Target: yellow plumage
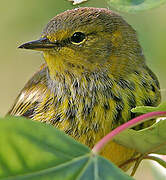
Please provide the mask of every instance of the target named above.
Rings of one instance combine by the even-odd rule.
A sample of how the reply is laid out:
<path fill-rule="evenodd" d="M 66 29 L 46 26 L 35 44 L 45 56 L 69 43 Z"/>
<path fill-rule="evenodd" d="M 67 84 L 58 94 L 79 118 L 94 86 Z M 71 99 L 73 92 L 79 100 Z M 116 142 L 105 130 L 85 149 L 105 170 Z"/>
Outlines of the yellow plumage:
<path fill-rule="evenodd" d="M 40 40 L 23 44 L 20 48 L 32 49 L 42 51 L 46 62 L 42 67 L 29 81 L 25 86 L 19 95 L 13 107 L 9 112 L 10 115 L 23 116 L 30 118 L 34 120 L 48 123 L 60 129 L 80 142 L 92 148 L 99 140 L 113 129 L 136 116 L 135 114 L 131 113 L 131 109 L 136 106 L 143 105 L 155 106 L 159 104 L 160 100 L 160 93 L 158 81 L 156 77 L 150 69 L 146 66 L 144 57 L 135 32 L 132 27 L 125 22 L 120 16 L 107 9 L 97 8 L 77 8 L 79 9 L 70 10 L 56 16 L 49 22 L 44 31 Z M 119 166 L 136 154 L 133 150 L 123 147 L 111 141 L 103 150 L 101 154 Z M 147 126 L 151 123 L 144 123 L 136 128 L 139 129 Z"/>

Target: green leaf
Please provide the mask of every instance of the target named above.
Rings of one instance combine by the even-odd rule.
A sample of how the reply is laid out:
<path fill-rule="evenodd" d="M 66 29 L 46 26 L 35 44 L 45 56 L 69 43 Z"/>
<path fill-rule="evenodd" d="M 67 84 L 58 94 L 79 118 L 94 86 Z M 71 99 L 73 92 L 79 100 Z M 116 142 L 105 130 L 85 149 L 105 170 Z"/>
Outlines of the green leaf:
<path fill-rule="evenodd" d="M 148 128 L 138 131 L 132 130 L 134 129 L 129 129 L 121 133 L 114 138 L 114 142 L 115 141 L 120 144 L 131 148 L 137 150 L 135 151 L 139 152 L 143 154 L 146 153 L 150 153 L 161 154 L 166 155 L 166 119 L 164 120 L 162 120 Z"/>
<path fill-rule="evenodd" d="M 0 179 L 5 180 L 25 180 L 23 179 L 32 180 L 116 180 L 118 179 L 131 180 L 132 178 L 125 174 L 118 168 L 110 162 L 102 157 L 94 155 L 89 148 L 77 142 L 68 136 L 64 133 L 49 125 L 29 120 L 22 118 L 17 118 L 9 117 L 5 119 L 0 119 L 0 138 L 1 136 L 0 145 Z"/>
<path fill-rule="evenodd" d="M 160 111 L 166 111 L 166 102 L 161 103 L 159 106 L 156 107 L 144 106 L 139 106 L 135 108 L 134 107 L 131 111 L 135 113 L 142 113 L 143 114 L 151 112 Z"/>
<path fill-rule="evenodd" d="M 158 6 L 162 4 L 166 3 L 166 0 L 107 0 L 109 6 L 114 9 L 118 11 L 127 12 L 131 12 L 131 13 L 139 11 L 146 10 L 157 7 Z"/>

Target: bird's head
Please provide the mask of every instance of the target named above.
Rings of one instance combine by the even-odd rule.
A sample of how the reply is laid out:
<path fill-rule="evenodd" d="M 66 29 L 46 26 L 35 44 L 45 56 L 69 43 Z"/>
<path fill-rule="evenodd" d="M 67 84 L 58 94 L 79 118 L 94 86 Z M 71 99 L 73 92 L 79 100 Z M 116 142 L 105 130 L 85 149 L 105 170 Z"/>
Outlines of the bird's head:
<path fill-rule="evenodd" d="M 115 76 L 124 75 L 131 71 L 136 67 L 144 64 L 144 59 L 142 54 L 142 50 L 138 42 L 135 31 L 132 27 L 128 24 L 118 15 L 107 9 L 101 8 L 79 8 L 77 9 L 69 10 L 56 16 L 49 22 L 44 30 L 40 39 L 35 41 L 28 42 L 20 46 L 20 48 L 30 49 L 42 51 L 50 72 L 51 77 L 55 76 L 56 73 L 62 73 L 67 71 L 72 72 L 80 75 L 85 72 L 104 71 L 108 71 Z"/>

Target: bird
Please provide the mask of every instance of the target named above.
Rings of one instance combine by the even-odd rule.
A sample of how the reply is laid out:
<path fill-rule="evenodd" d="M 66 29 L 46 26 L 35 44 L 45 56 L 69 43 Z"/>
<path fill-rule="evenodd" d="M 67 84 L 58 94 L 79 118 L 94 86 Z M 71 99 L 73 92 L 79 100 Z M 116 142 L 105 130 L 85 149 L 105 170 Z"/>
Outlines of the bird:
<path fill-rule="evenodd" d="M 156 76 L 147 65 L 145 59 L 142 48 L 137 37 L 136 31 L 118 14 L 108 9 L 104 8 L 82 7 L 68 10 L 57 15 L 49 21 L 38 40 L 32 41 L 23 44 L 18 48 L 40 51 L 42 52 L 45 62 L 26 84 L 16 99 L 13 105 L 7 114 L 13 116 L 20 116 L 45 123 L 49 124 L 63 131 L 77 141 L 91 148 L 102 138 L 111 131 L 122 124 L 137 116 L 137 114 L 131 112 L 131 109 L 137 106 L 156 106 L 161 102 L 160 86 Z M 102 150 L 100 154 L 120 167 L 125 162 L 135 156 L 135 150 L 122 146 L 111 140 Z M 148 121 L 137 126 L 137 130 L 150 126 L 152 123 Z"/>

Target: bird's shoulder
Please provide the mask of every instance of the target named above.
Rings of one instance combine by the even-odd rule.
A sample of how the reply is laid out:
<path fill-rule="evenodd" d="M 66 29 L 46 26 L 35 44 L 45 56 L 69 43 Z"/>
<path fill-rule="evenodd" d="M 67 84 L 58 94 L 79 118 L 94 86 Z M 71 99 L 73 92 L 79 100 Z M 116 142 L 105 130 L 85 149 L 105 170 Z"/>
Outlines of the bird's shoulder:
<path fill-rule="evenodd" d="M 36 105 L 41 101 L 42 101 L 42 97 L 48 90 L 47 86 L 47 82 L 48 76 L 47 78 L 48 69 L 46 64 L 43 64 L 40 68 L 30 79 L 25 85 L 24 87 L 19 94 L 14 103 L 14 104 L 7 114 L 10 115 L 18 116 L 22 116 L 31 117 L 31 115 L 32 115 Z"/>

